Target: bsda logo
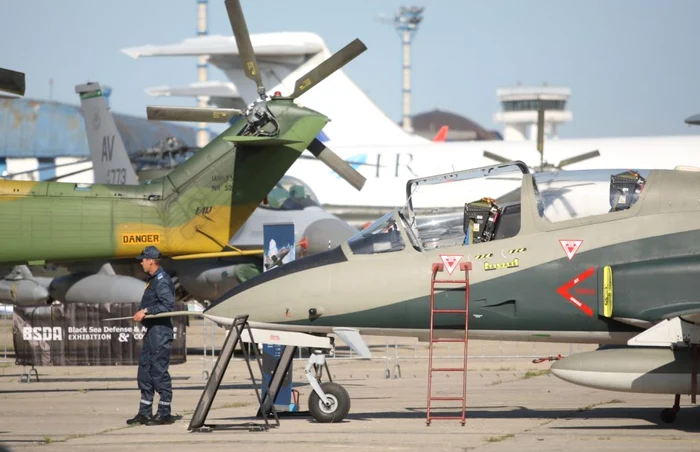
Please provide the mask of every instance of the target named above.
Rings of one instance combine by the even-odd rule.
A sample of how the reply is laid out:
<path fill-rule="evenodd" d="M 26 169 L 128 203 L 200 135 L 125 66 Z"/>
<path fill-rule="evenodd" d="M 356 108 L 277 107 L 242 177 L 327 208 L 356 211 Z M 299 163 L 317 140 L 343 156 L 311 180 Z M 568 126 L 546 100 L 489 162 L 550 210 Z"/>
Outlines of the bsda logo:
<path fill-rule="evenodd" d="M 23 336 L 23 340 L 30 341 L 34 340 L 55 341 L 63 341 L 63 332 L 61 327 L 24 327 L 22 330 Z"/>

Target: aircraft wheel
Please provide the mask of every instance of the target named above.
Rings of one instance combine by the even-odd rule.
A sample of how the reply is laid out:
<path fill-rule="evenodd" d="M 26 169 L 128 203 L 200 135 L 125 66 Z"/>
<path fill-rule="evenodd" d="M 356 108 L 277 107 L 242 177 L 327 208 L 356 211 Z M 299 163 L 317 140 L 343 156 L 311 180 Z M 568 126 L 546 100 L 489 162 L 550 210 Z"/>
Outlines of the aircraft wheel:
<path fill-rule="evenodd" d="M 309 397 L 309 410 L 313 418 L 320 423 L 332 423 L 342 421 L 348 413 L 350 408 L 350 398 L 345 388 L 335 383 L 327 382 L 321 384 L 322 391 L 327 395 L 331 402 L 329 406 L 324 403 L 315 391 L 312 391 Z"/>
<path fill-rule="evenodd" d="M 670 408 L 666 408 L 661 411 L 660 416 L 662 421 L 666 423 L 673 423 L 676 417 L 676 412 L 674 409 Z"/>

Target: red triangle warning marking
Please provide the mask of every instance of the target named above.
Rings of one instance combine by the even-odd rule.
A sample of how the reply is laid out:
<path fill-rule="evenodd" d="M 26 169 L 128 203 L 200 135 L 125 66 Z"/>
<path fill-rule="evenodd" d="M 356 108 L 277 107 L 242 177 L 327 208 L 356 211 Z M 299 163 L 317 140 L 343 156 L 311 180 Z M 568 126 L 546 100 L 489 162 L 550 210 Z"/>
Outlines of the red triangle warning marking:
<path fill-rule="evenodd" d="M 569 260 L 573 258 L 580 247 L 583 241 L 584 240 L 559 240 L 560 244 L 565 252 Z"/>
<path fill-rule="evenodd" d="M 445 268 L 450 275 L 452 274 L 463 257 L 462 255 L 439 255 L 442 261 L 445 266 Z"/>

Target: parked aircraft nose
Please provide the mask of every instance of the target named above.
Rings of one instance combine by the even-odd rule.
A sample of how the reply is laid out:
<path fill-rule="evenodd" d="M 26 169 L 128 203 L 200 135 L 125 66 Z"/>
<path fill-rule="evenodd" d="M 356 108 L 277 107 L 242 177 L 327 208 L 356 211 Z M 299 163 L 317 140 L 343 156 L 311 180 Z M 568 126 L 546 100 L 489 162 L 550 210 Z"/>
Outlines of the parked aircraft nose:
<path fill-rule="evenodd" d="M 252 321 L 269 322 L 289 322 L 308 321 L 310 314 L 309 309 L 318 307 L 328 303 L 328 294 L 334 273 L 343 272 L 343 266 L 348 264 L 343 248 L 339 246 L 327 251 L 298 259 L 267 271 L 244 282 L 217 299 L 204 313 L 219 323 L 225 323 L 237 316 L 247 314 Z"/>
<path fill-rule="evenodd" d="M 54 278 L 49 288 L 52 299 L 67 303 L 136 303 L 140 302 L 146 285 L 144 281 L 129 276 L 98 274 L 74 273 Z"/>
<path fill-rule="evenodd" d="M 308 241 L 306 253 L 310 256 L 326 251 L 343 243 L 358 232 L 356 229 L 340 219 L 334 217 L 316 220 L 307 226 L 304 232 L 304 236 Z"/>
<path fill-rule="evenodd" d="M 18 306 L 24 307 L 29 306 L 35 306 L 45 304 L 48 298 L 49 294 L 46 288 L 34 281 L 26 280 L 20 280 L 16 281 L 0 281 L 0 300 L 7 301 Z"/>

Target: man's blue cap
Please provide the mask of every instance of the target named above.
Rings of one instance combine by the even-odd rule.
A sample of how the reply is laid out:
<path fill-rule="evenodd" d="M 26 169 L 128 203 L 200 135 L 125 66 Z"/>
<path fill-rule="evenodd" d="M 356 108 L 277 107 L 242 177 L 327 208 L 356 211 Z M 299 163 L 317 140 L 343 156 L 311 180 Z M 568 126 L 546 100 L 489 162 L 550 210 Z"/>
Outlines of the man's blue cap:
<path fill-rule="evenodd" d="M 148 258 L 149 259 L 158 259 L 163 257 L 158 249 L 154 246 L 149 246 L 145 247 L 140 255 L 135 258 L 138 260 L 140 260 Z"/>

